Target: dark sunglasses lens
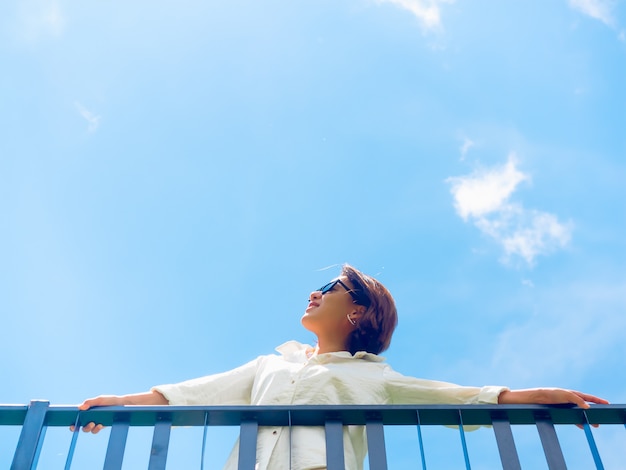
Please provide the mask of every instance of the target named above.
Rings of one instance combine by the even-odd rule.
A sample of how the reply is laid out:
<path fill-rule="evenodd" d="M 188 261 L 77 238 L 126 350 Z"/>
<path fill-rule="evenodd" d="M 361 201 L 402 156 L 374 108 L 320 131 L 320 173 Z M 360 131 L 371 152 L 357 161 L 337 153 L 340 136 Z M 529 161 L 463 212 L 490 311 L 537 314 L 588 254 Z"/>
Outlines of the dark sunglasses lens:
<path fill-rule="evenodd" d="M 323 294 L 327 293 L 327 292 L 331 291 L 336 284 L 336 281 L 333 281 L 329 283 L 320 288 L 319 291 Z"/>

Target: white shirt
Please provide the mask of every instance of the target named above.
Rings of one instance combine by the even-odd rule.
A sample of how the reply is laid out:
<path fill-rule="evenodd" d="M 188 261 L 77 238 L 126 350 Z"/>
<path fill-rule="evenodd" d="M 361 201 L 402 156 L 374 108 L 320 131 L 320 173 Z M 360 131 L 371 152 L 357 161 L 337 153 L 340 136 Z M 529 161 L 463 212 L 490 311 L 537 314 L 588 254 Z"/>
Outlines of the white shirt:
<path fill-rule="evenodd" d="M 506 387 L 466 387 L 444 382 L 426 380 L 402 375 L 391 368 L 382 357 L 366 352 L 358 352 L 353 355 L 345 351 L 308 356 L 314 348 L 294 341 L 290 341 L 275 349 L 281 354 L 261 356 L 246 364 L 230 371 L 174 384 L 157 386 L 152 389 L 164 395 L 171 405 L 301 405 L 324 404 L 496 404 L 499 395 Z M 288 428 L 260 427 L 257 442 L 257 469 L 262 470 L 302 470 L 326 468 L 324 428 L 320 427 L 292 427 L 291 438 Z M 344 449 L 346 470 L 361 470 L 367 450 L 363 426 L 344 426 Z M 236 444 L 224 469 L 237 469 L 238 447 Z"/>

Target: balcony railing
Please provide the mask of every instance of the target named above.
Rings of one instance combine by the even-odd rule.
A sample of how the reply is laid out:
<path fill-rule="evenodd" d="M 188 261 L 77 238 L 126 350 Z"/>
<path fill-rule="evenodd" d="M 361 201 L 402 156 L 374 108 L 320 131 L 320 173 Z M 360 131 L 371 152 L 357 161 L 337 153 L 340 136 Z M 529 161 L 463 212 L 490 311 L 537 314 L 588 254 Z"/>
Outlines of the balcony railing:
<path fill-rule="evenodd" d="M 29 406 L 15 405 L 0 406 L 0 426 L 21 426 L 20 434 L 12 460 L 11 470 L 36 469 L 47 428 L 77 426 L 94 421 L 111 427 L 104 463 L 104 470 L 122 469 L 129 427 L 153 427 L 148 469 L 152 470 L 165 469 L 172 426 L 203 427 L 202 456 L 199 467 L 203 468 L 207 428 L 214 426 L 238 426 L 240 442 L 239 451 L 239 470 L 254 470 L 256 461 L 256 442 L 258 426 L 321 426 L 325 428 L 327 465 L 328 470 L 344 470 L 343 425 L 364 425 L 366 430 L 369 468 L 373 470 L 387 469 L 388 463 L 384 431 L 387 426 L 408 425 L 417 427 L 414 447 L 419 450 L 422 469 L 426 469 L 423 429 L 435 425 L 453 426 L 458 428 L 465 469 L 471 469 L 465 434 L 468 426 L 492 426 L 502 467 L 506 470 L 522 469 L 512 428 L 523 425 L 536 427 L 545 456 L 545 465 L 551 470 L 559 470 L 568 468 L 554 425 L 577 425 L 583 429 L 591 460 L 597 469 L 605 469 L 590 424 L 626 426 L 626 405 L 598 405 L 586 410 L 574 407 L 530 405 L 418 405 L 369 406 L 361 405 L 339 406 L 285 406 L 127 407 L 109 407 L 80 411 L 75 407 L 51 406 L 45 401 L 33 401 Z M 70 470 L 79 432 L 78 428 L 72 434 L 64 468 Z M 626 469 L 626 438 L 620 446 Z"/>

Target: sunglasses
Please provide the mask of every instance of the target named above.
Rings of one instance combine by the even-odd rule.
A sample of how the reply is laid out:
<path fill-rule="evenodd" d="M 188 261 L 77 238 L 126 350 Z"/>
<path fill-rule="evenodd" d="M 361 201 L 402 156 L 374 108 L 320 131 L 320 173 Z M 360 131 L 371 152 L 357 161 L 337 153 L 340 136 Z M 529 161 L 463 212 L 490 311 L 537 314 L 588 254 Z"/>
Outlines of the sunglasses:
<path fill-rule="evenodd" d="M 354 303 L 361 305 L 369 305 L 369 300 L 361 291 L 360 293 L 350 288 L 344 283 L 340 279 L 336 279 L 316 290 L 323 295 L 333 290 L 337 284 L 341 285 L 353 299 Z"/>

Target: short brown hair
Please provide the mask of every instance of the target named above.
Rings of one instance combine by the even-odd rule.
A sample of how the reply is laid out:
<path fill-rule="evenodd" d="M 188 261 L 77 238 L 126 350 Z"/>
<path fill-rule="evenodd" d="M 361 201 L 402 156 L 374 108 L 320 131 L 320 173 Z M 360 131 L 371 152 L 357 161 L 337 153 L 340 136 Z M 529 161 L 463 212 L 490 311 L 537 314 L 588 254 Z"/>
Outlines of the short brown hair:
<path fill-rule="evenodd" d="M 392 335 L 398 323 L 397 312 L 394 300 L 390 293 L 380 282 L 345 263 L 342 269 L 341 275 L 346 276 L 359 296 L 363 297 L 363 301 L 357 302 L 367 308 L 359 318 L 355 329 L 348 338 L 348 345 L 350 353 L 354 354 L 358 351 L 366 351 L 370 353 L 378 354 L 389 347 Z"/>

